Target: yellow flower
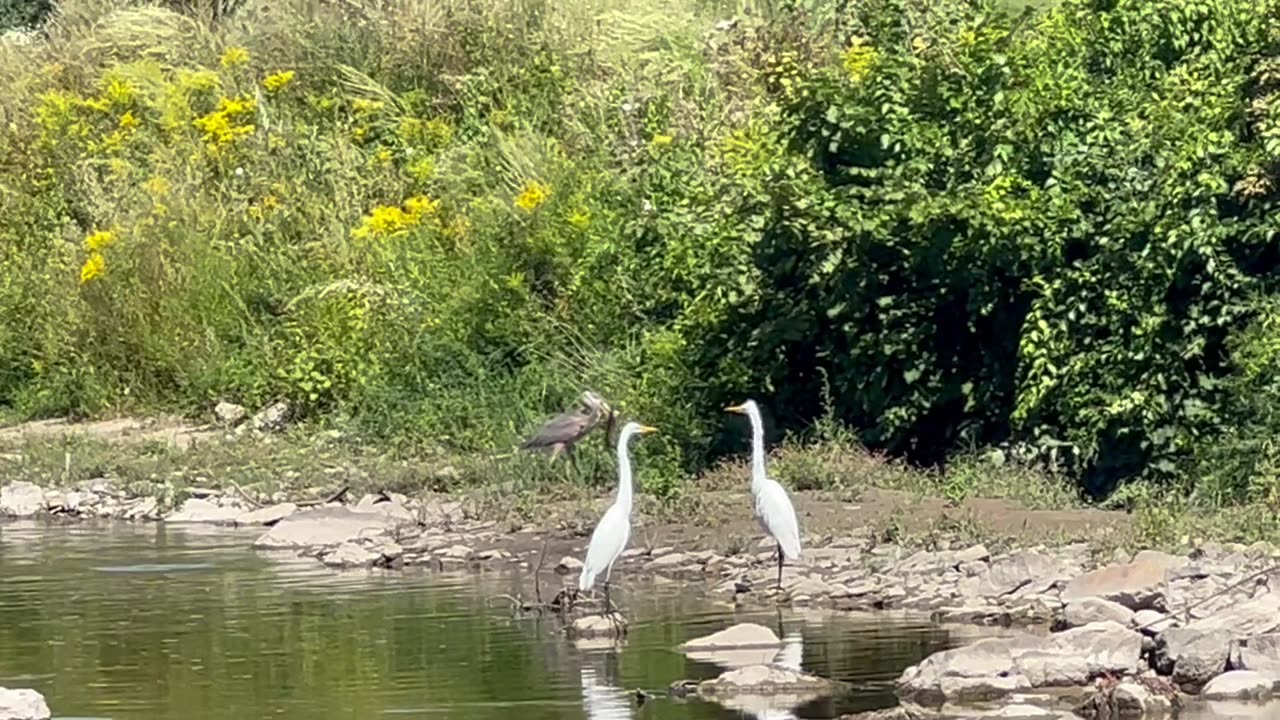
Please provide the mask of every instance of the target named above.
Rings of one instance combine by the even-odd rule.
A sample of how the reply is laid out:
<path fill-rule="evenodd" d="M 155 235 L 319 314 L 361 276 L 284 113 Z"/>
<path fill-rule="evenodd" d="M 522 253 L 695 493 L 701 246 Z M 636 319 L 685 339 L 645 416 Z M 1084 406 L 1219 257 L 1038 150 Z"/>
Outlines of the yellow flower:
<path fill-rule="evenodd" d="M 652 141 L 655 146 L 661 147 L 671 145 L 674 139 L 672 136 L 659 134 L 653 137 Z"/>
<path fill-rule="evenodd" d="M 571 226 L 579 230 L 586 230 L 590 225 L 590 213 L 586 210 L 578 210 L 568 216 L 567 221 Z"/>
<path fill-rule="evenodd" d="M 420 195 L 408 198 L 403 205 L 411 217 L 418 218 L 422 216 L 435 214 L 439 207 L 439 202 L 431 199 L 425 196 Z"/>
<path fill-rule="evenodd" d="M 219 61 L 223 67 L 230 68 L 236 67 L 245 64 L 250 60 L 250 56 L 248 52 L 244 47 L 233 46 L 225 49 Z"/>
<path fill-rule="evenodd" d="M 104 99 L 114 105 L 124 106 L 130 104 L 134 99 L 136 95 L 136 91 L 133 85 L 127 80 L 120 78 L 114 78 L 107 84 L 104 94 Z"/>
<path fill-rule="evenodd" d="M 364 113 L 371 112 L 375 112 L 383 108 L 384 104 L 382 101 L 359 98 L 352 100 L 351 106 L 354 111 Z"/>
<path fill-rule="evenodd" d="M 194 71 L 180 70 L 178 74 L 178 86 L 184 90 L 194 92 L 207 92 L 219 89 L 221 85 L 221 79 L 215 72 L 208 70 L 198 70 Z"/>
<path fill-rule="evenodd" d="M 171 184 L 166 178 L 159 176 L 155 176 L 144 182 L 143 186 L 146 191 L 153 196 L 157 197 L 163 197 L 167 195 L 171 189 Z"/>
<path fill-rule="evenodd" d="M 849 78 L 856 83 L 860 83 L 868 77 L 877 57 L 877 51 L 862 38 L 855 38 L 843 54 L 843 66 Z"/>
<path fill-rule="evenodd" d="M 194 126 L 204 132 L 204 140 L 215 153 L 219 147 L 230 144 L 240 137 L 252 134 L 256 128 L 251 124 L 237 124 L 237 120 L 244 119 L 240 116 L 252 114 L 256 107 L 255 102 L 247 98 L 224 98 L 220 100 L 219 109 L 193 121 Z"/>
<path fill-rule="evenodd" d="M 403 234 L 420 224 L 424 217 L 434 215 L 439 207 L 439 202 L 424 196 L 413 196 L 404 201 L 404 206 L 382 206 L 376 207 L 362 219 L 361 225 L 352 231 L 352 237 L 359 239 L 374 237 L 389 237 Z"/>
<path fill-rule="evenodd" d="M 103 230 L 94 232 L 86 237 L 83 244 L 86 250 L 97 252 L 102 250 L 114 243 L 116 239 L 112 232 Z"/>
<path fill-rule="evenodd" d="M 266 77 L 262 82 L 265 89 L 269 92 L 274 93 L 283 89 L 291 83 L 295 76 L 295 72 L 291 70 L 274 73 Z"/>
<path fill-rule="evenodd" d="M 390 164 L 393 159 L 393 154 L 391 150 L 387 148 L 383 148 L 378 150 L 375 156 L 376 161 L 382 164 Z"/>
<path fill-rule="evenodd" d="M 140 125 L 140 121 L 129 111 L 124 114 L 119 120 L 118 124 L 121 130 L 125 130 L 126 131 L 135 129 Z"/>
<path fill-rule="evenodd" d="M 82 267 L 80 273 L 80 283 L 83 284 L 91 281 L 101 275 L 105 269 L 105 259 L 99 252 L 91 252 Z"/>
<path fill-rule="evenodd" d="M 551 188 L 542 182 L 535 180 L 527 182 L 515 200 L 515 205 L 527 212 L 532 212 L 544 203 L 551 196 Z"/>

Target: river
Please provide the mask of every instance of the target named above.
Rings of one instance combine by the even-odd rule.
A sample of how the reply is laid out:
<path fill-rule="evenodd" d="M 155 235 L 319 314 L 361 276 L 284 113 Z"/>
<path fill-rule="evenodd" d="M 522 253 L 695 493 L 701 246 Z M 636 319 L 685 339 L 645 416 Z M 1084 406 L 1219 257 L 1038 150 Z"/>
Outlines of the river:
<path fill-rule="evenodd" d="M 740 611 L 696 597 L 676 583 L 615 594 L 632 624 L 625 640 L 616 647 L 582 647 L 566 639 L 557 618 L 514 617 L 499 595 L 531 588 L 515 570 L 438 574 L 409 571 L 338 573 L 308 559 L 267 555 L 248 549 L 259 531 L 122 523 L 44 524 L 24 521 L 0 524 L 0 686 L 34 688 L 45 695 L 55 718 L 138 720 L 201 720 L 383 718 L 511 718 L 514 711 L 524 720 L 571 718 L 703 719 L 757 717 L 747 709 L 658 697 L 637 708 L 634 689 L 662 690 L 675 680 L 712 678 L 724 669 L 714 663 L 686 658 L 674 649 L 682 641 L 746 620 L 771 626 L 788 642 L 778 660 L 798 661 L 805 670 L 851 683 L 855 691 L 845 697 L 762 714 L 769 718 L 824 718 L 893 704 L 892 682 L 906 665 L 964 640 L 926 622 L 887 621 L 885 617 Z"/>

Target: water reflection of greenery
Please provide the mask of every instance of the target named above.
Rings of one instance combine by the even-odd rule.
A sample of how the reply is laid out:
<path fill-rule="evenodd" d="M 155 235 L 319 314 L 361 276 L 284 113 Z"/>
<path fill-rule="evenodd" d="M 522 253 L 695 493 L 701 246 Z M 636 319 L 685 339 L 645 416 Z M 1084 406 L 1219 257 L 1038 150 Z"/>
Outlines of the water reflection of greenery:
<path fill-rule="evenodd" d="M 132 563 L 193 562 L 185 542 L 171 534 L 163 540 L 143 535 L 133 542 L 86 552 L 83 541 L 0 542 L 0 683 L 15 677 L 47 694 L 59 714 L 149 718 L 223 719 L 267 716 L 320 718 L 371 717 L 393 709 L 409 712 L 450 706 L 469 717 L 509 717 L 505 703 L 536 698 L 546 703 L 520 706 L 526 719 L 563 717 L 581 703 L 580 665 L 592 661 L 599 682 L 626 690 L 663 687 L 677 678 L 714 676 L 717 668 L 687 660 L 673 649 L 686 639 L 723 627 L 730 619 L 684 601 L 634 598 L 652 617 L 637 619 L 621 651 L 585 653 L 559 637 L 555 621 L 510 621 L 471 594 L 391 583 L 355 591 L 336 586 L 288 587 L 261 561 L 237 550 L 215 560 L 216 569 L 166 574 L 102 573 L 92 568 Z M 845 679 L 879 678 L 883 693 L 858 694 L 871 706 L 889 699 L 887 682 L 903 667 L 946 642 L 945 635 L 933 630 L 909 631 L 875 622 L 849 632 L 846 624 L 810 630 L 804 654 L 806 667 Z M 654 717 L 723 717 L 724 710 L 698 704 L 665 706 L 645 712 Z M 678 616 L 679 623 L 653 619 Z"/>

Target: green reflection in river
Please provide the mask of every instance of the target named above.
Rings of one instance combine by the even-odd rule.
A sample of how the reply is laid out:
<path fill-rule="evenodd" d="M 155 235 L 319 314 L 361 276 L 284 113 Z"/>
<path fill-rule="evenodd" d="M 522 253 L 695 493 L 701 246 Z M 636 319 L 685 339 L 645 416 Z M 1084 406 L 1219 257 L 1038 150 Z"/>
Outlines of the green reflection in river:
<path fill-rule="evenodd" d="M 639 716 L 625 690 L 662 688 L 676 679 L 712 677 L 719 668 L 687 659 L 673 650 L 683 640 L 746 619 L 774 625 L 773 615 L 733 618 L 731 610 L 655 592 L 636 593 L 628 599 L 633 624 L 625 644 L 616 651 L 584 651 L 564 639 L 555 620 L 514 620 L 484 602 L 514 580 L 499 573 L 445 577 L 426 574 L 336 575 L 311 561 L 283 562 L 247 551 L 252 534 L 125 525 L 57 527 L 0 524 L 0 685 L 33 687 L 45 694 L 56 716 L 164 719 L 440 717 L 509 718 L 516 707 L 522 719 Z M 889 703 L 888 682 L 905 666 L 946 643 L 946 634 L 931 628 L 831 621 L 803 627 L 804 668 L 854 682 L 861 690 L 848 699 L 812 704 L 797 711 L 800 717 L 820 717 Z M 742 716 L 712 704 L 657 701 L 643 708 L 644 718 L 717 718 Z M 786 615 L 787 633 L 798 634 L 800 623 Z"/>

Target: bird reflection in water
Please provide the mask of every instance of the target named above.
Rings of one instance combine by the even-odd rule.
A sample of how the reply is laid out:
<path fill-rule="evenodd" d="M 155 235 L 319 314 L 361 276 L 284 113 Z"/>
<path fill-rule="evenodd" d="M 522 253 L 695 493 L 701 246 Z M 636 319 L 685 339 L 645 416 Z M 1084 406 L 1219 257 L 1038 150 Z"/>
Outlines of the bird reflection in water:
<path fill-rule="evenodd" d="M 618 654 L 615 648 L 611 647 L 607 649 L 595 649 L 581 652 L 580 678 L 584 710 L 589 720 L 628 720 L 633 717 L 633 708 L 631 695 L 621 689 L 618 685 L 620 675 Z"/>

